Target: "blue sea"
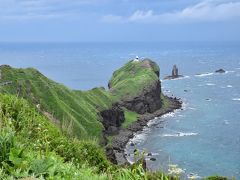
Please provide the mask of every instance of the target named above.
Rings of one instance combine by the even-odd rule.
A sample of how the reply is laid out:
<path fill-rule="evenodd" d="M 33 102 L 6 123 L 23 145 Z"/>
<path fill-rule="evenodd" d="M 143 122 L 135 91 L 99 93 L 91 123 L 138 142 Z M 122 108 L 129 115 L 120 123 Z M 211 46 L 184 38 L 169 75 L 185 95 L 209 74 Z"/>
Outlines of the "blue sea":
<path fill-rule="evenodd" d="M 154 170 L 160 169 L 168 172 L 168 164 L 175 164 L 184 171 L 184 177 L 191 173 L 200 177 L 204 177 L 216 174 L 240 179 L 240 43 L 234 42 L 190 42 L 161 42 L 157 43 L 141 42 L 136 43 L 0 43 L 0 64 L 7 64 L 19 68 L 32 67 L 36 68 L 48 77 L 73 89 L 87 90 L 97 86 L 102 86 L 107 87 L 108 80 L 111 78 L 113 71 L 125 64 L 128 60 L 132 59 L 137 55 L 141 58 L 147 57 L 152 59 L 158 63 L 161 69 L 160 78 L 170 74 L 174 63 L 178 66 L 180 75 L 181 73 L 185 77 L 175 80 L 162 80 L 162 88 L 164 93 L 170 96 L 175 96 L 181 98 L 183 102 L 183 109 L 153 120 L 149 124 L 143 131 L 138 133 L 131 141 L 135 142 L 137 147 L 127 146 L 126 152 L 130 154 L 128 158 L 131 162 L 133 159 L 132 153 L 135 147 L 142 151 L 151 152 L 156 161 L 147 160 L 148 167 Z M 213 72 L 221 67 L 227 72 L 223 74 L 218 74 Z"/>

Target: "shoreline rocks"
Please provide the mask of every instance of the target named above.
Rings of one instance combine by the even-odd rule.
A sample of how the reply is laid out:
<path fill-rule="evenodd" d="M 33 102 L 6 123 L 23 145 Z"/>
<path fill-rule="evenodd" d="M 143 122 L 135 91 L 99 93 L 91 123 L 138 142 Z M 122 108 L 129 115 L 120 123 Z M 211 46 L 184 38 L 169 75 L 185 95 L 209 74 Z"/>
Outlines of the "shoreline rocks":
<path fill-rule="evenodd" d="M 138 121 L 135 122 L 128 127 L 129 128 L 123 129 L 119 128 L 117 135 L 113 137 L 112 143 L 112 147 L 107 149 L 106 150 L 106 154 L 111 156 L 108 156 L 109 160 L 113 160 L 113 163 L 121 165 L 128 164 L 124 151 L 127 143 L 128 143 L 130 139 L 134 137 L 134 133 L 144 130 L 143 129 L 147 124 L 148 122 L 156 117 L 159 117 L 165 114 L 172 112 L 177 109 L 179 109 L 182 107 L 182 103 L 180 99 L 169 97 L 165 97 L 169 99 L 171 103 L 170 104 L 168 108 L 161 108 L 153 113 L 144 114 L 139 117 Z M 109 152 L 114 152 L 112 153 Z"/>

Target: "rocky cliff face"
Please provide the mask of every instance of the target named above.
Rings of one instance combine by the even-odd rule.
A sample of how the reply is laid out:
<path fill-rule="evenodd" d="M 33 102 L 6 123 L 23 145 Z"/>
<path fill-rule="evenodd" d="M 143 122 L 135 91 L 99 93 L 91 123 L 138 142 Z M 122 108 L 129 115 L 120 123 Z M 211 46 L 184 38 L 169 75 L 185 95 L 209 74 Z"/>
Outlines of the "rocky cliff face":
<path fill-rule="evenodd" d="M 161 108 L 161 100 L 160 96 L 161 90 L 161 85 L 160 81 L 156 81 L 150 86 L 144 89 L 140 95 L 131 99 L 125 100 L 122 101 L 121 105 L 132 111 L 134 111 L 140 114 L 148 113 L 152 113 Z"/>
<path fill-rule="evenodd" d="M 104 110 L 100 112 L 100 114 L 102 118 L 102 123 L 104 127 L 105 128 L 104 133 L 108 135 L 113 135 L 117 133 L 118 132 L 118 128 L 120 127 L 122 122 L 124 122 L 124 113 L 122 109 L 121 109 L 119 105 L 115 104 L 111 109 Z"/>

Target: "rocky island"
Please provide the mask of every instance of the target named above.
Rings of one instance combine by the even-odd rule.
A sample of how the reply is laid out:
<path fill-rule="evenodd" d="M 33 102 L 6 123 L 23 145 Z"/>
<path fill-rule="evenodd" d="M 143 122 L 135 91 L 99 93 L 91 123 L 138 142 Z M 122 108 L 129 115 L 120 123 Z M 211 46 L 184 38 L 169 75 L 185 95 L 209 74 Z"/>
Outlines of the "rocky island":
<path fill-rule="evenodd" d="M 226 71 L 222 69 L 219 69 L 214 72 L 216 73 L 225 73 Z"/>
<path fill-rule="evenodd" d="M 164 80 L 169 80 L 183 77 L 183 75 L 179 75 L 177 66 L 175 65 L 174 64 L 172 71 L 172 75 L 171 75 L 164 77 Z"/>

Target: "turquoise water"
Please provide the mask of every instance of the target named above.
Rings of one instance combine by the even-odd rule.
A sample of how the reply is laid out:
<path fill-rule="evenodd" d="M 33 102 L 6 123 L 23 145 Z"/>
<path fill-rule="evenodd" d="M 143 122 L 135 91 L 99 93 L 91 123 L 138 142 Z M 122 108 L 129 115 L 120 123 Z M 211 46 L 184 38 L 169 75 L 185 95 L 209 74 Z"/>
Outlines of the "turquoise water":
<path fill-rule="evenodd" d="M 64 84 L 71 88 L 87 90 L 97 86 L 107 86 L 107 83 L 111 76 L 113 71 L 120 67 L 130 59 L 136 56 L 153 58 L 160 66 L 161 70 L 161 79 L 170 73 L 173 64 L 177 64 L 181 74 L 185 75 L 185 78 L 169 81 L 161 81 L 165 94 L 172 95 L 182 98 L 184 105 L 183 110 L 180 110 L 159 119 L 155 119 L 143 132 L 139 133 L 133 141 L 137 142 L 135 146 L 141 150 L 145 150 L 152 152 L 157 161 L 146 161 L 151 169 L 162 169 L 167 171 L 167 164 L 176 164 L 186 172 L 186 174 L 193 173 L 202 177 L 215 174 L 230 176 L 240 179 L 240 43 L 201 43 L 63 43 L 59 44 L 53 43 L 34 43 L 30 44 L 18 43 L 0 43 L 0 64 L 7 64 L 17 67 L 34 67 L 38 69 L 45 75 L 52 79 Z M 219 74 L 211 73 L 220 68 L 227 70 L 226 74 Z M 130 154 L 133 150 L 133 146 L 126 149 Z"/>

